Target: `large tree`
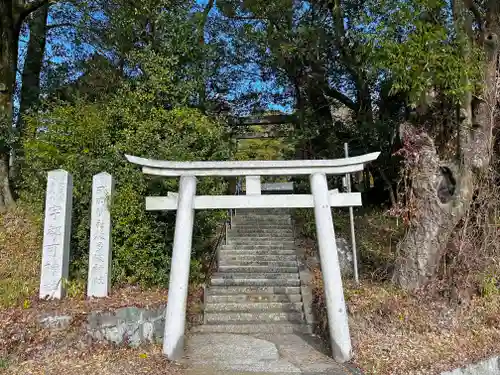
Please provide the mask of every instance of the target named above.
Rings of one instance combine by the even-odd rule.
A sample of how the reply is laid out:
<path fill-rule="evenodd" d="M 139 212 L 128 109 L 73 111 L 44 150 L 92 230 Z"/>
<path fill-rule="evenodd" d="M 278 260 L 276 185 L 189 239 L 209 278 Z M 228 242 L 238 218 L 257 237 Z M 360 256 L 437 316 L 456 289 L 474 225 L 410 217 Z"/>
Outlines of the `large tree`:
<path fill-rule="evenodd" d="M 455 228 L 469 208 L 479 179 L 490 167 L 493 151 L 493 132 L 496 125 L 498 105 L 498 72 L 500 21 L 500 3 L 496 0 L 481 1 L 465 0 L 453 0 L 450 9 L 444 2 L 437 7 L 429 8 L 422 19 L 421 29 L 416 34 L 422 36 L 429 35 L 430 30 L 439 30 L 448 19 L 445 12 L 452 15 L 453 28 L 448 28 L 447 40 L 452 40 L 456 48 L 456 55 L 441 59 L 439 52 L 431 48 L 427 54 L 437 60 L 430 65 L 446 67 L 447 62 L 453 62 L 461 72 L 468 73 L 467 67 L 478 65 L 477 74 L 456 74 L 450 77 L 444 69 L 433 72 L 419 70 L 425 77 L 432 73 L 434 86 L 423 85 L 420 93 L 423 98 L 417 107 L 414 119 L 402 124 L 401 133 L 405 143 L 405 153 L 412 180 L 410 205 L 412 209 L 409 230 L 400 245 L 402 255 L 396 265 L 394 280 L 400 285 L 408 289 L 414 289 L 424 285 L 435 277 L 443 253 Z M 437 123 L 434 117 L 444 108 L 449 108 L 445 113 L 450 120 Z"/>
<path fill-rule="evenodd" d="M 12 0 L 0 0 L 0 210 L 4 210 L 15 203 L 12 193 L 9 177 L 9 163 L 11 147 L 13 142 L 13 106 L 17 69 L 18 71 L 18 58 L 19 38 L 24 20 L 31 14 L 47 4 L 50 0 L 36 0 L 32 1 Z"/>
<path fill-rule="evenodd" d="M 251 51 L 262 72 L 275 78 L 295 96 L 295 106 L 300 118 L 301 155 L 311 157 L 341 157 L 341 142 L 348 141 L 360 152 L 382 150 L 381 158 L 375 166 L 381 181 L 385 184 L 394 205 L 397 201 L 393 188 L 402 164 L 410 181 L 405 192 L 408 199 L 398 203 L 405 205 L 407 233 L 399 248 L 400 256 L 395 268 L 393 280 L 406 289 L 418 288 L 434 278 L 442 256 L 454 231 L 471 204 L 477 181 L 490 165 L 497 97 L 498 45 L 500 2 L 495 0 L 413 1 L 394 0 L 378 1 L 341 0 L 321 1 L 278 1 L 271 3 L 255 0 L 243 1 L 228 0 L 217 3 L 233 27 L 231 34 L 239 43 L 232 41 L 230 48 L 237 46 L 245 53 Z M 332 116 L 339 107 L 348 109 L 351 119 L 338 121 Z M 392 154 L 402 146 L 403 164 Z"/>

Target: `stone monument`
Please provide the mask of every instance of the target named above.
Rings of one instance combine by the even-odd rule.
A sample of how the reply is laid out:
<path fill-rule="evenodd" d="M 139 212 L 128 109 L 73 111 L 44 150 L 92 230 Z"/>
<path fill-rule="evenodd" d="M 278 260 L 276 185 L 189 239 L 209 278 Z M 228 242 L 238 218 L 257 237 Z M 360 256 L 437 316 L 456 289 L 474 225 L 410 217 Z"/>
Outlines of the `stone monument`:
<path fill-rule="evenodd" d="M 41 273 L 40 290 L 39 294 L 40 298 L 59 299 L 63 298 L 65 293 L 65 281 L 68 277 L 68 269 L 70 250 L 71 222 L 72 206 L 72 176 L 66 171 L 61 169 L 48 172 L 46 199 L 42 258 Z"/>
<path fill-rule="evenodd" d="M 89 268 L 87 290 L 87 297 L 108 297 L 110 286 L 112 252 L 111 245 L 111 221 L 109 208 L 114 187 L 114 182 L 112 176 L 105 172 L 93 176 L 92 195 L 91 222 L 90 237 L 89 264 Z"/>

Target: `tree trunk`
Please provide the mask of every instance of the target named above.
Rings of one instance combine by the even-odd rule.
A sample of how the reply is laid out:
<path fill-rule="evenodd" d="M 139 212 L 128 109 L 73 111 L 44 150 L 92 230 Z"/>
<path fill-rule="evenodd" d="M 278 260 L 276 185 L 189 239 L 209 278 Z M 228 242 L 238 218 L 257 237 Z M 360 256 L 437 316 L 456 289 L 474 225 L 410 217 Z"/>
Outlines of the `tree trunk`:
<path fill-rule="evenodd" d="M 22 114 L 31 107 L 38 102 L 40 91 L 40 77 L 43 65 L 46 41 L 47 37 L 47 20 L 49 8 L 49 4 L 45 4 L 30 16 L 28 22 L 30 33 L 30 37 L 22 77 L 21 101 L 20 106 L 20 113 Z M 21 120 L 17 123 L 22 126 Z"/>
<path fill-rule="evenodd" d="M 471 202 L 473 189 L 472 171 L 469 167 L 446 164 L 440 160 L 433 141 L 425 132 L 418 133 L 414 128 L 405 124 L 402 130 L 403 136 L 407 147 L 411 147 L 417 158 L 412 173 L 414 177 L 411 181 L 410 218 L 410 226 L 405 238 L 398 244 L 398 251 L 403 254 L 397 261 L 393 280 L 405 289 L 414 290 L 424 285 L 433 278 L 443 252 L 447 245 L 452 232 L 465 212 Z"/>
<path fill-rule="evenodd" d="M 18 175 L 19 161 L 18 159 L 22 159 L 22 143 L 26 130 L 23 123 L 23 115 L 38 102 L 40 93 L 40 77 L 43 65 L 46 41 L 47 37 L 47 21 L 49 9 L 49 4 L 46 4 L 28 17 L 28 24 L 30 32 L 30 36 L 22 76 L 22 83 L 19 114 L 16 125 L 17 143 L 12 150 L 12 158 L 13 163 L 11 167 L 10 174 L 12 180 Z"/>
<path fill-rule="evenodd" d="M 493 139 L 492 135 L 497 104 L 498 40 L 499 25 L 498 20 L 499 10 L 496 4 L 489 10 L 495 14 L 488 24 L 489 29 L 482 33 L 482 45 L 485 51 L 484 81 L 482 99 L 472 99 L 472 94 L 468 94 L 461 105 L 458 118 L 458 131 L 460 142 L 455 160 L 441 160 L 438 155 L 434 141 L 425 131 L 419 132 L 407 124 L 403 124 L 401 133 L 409 158 L 412 168 L 411 194 L 410 203 L 411 216 L 408 232 L 399 246 L 401 256 L 396 263 L 393 280 L 405 289 L 413 290 L 423 286 L 434 278 L 443 253 L 455 228 L 471 204 L 475 182 L 479 174 L 489 167 Z"/>
<path fill-rule="evenodd" d="M 17 62 L 18 41 L 19 31 L 19 24 L 15 18 L 13 12 L 13 5 L 11 0 L 0 0 L 0 211 L 4 211 L 7 208 L 15 205 L 9 180 L 9 169 L 10 147 L 12 141 L 13 95 Z"/>

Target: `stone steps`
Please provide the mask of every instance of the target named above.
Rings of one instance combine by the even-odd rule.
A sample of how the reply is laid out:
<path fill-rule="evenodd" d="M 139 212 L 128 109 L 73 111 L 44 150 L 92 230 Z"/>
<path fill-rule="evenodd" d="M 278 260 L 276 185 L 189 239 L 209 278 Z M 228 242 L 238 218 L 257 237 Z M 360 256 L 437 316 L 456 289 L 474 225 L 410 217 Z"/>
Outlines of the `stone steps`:
<path fill-rule="evenodd" d="M 219 258 L 221 262 L 228 261 L 232 262 L 241 260 L 242 261 L 252 261 L 256 262 L 265 261 L 277 262 L 284 261 L 297 261 L 295 251 L 291 250 L 272 251 L 260 250 L 262 251 L 243 250 L 238 251 L 228 251 L 225 253 L 221 253 Z"/>
<path fill-rule="evenodd" d="M 221 302 L 217 303 L 211 303 L 207 305 L 205 312 L 264 312 L 268 311 L 291 312 L 297 312 L 302 313 L 303 306 L 302 302 L 247 302 L 243 303 L 227 302 Z"/>
<path fill-rule="evenodd" d="M 278 237 L 261 238 L 257 236 L 240 236 L 242 237 L 237 237 L 229 239 L 226 243 L 222 245 L 222 249 L 235 245 L 251 245 L 260 246 L 279 245 L 285 242 L 289 246 L 294 246 L 295 242 L 294 237 L 282 237 L 276 236 Z"/>
<path fill-rule="evenodd" d="M 298 272 L 284 273 L 271 272 L 259 273 L 235 273 L 223 272 L 219 272 L 212 275 L 212 279 L 216 280 L 221 278 L 224 279 L 241 279 L 245 278 L 252 279 L 283 279 L 292 280 L 299 279 L 299 275 Z"/>
<path fill-rule="evenodd" d="M 238 210 L 233 220 L 233 226 L 228 233 L 228 242 L 219 248 L 218 259 L 218 271 L 212 275 L 210 284 L 206 290 L 204 300 L 205 304 L 204 319 L 205 324 L 195 328 L 195 332 L 230 333 L 292 333 L 296 332 L 311 333 L 311 328 L 305 324 L 298 265 L 291 217 L 288 210 L 270 210 L 268 214 L 246 212 Z"/>
<path fill-rule="evenodd" d="M 245 255 L 246 252 L 249 255 L 291 255 L 296 256 L 296 252 L 293 248 L 273 247 L 257 247 L 242 245 L 236 247 L 230 247 L 219 250 L 220 255 Z"/>
<path fill-rule="evenodd" d="M 277 267 L 291 267 L 298 268 L 296 259 L 289 261 L 284 260 L 282 261 L 267 261 L 243 260 L 239 259 L 235 260 L 229 259 L 222 259 L 222 257 L 219 261 L 219 270 L 223 271 L 223 268 L 228 267 L 260 267 L 268 267 L 268 269 L 273 269 Z"/>
<path fill-rule="evenodd" d="M 212 286 L 207 289 L 207 296 L 220 295 L 278 295 L 301 294 L 300 287 L 291 286 L 293 287 L 279 286 L 253 286 L 230 286 L 226 287 L 222 286 Z"/>
<path fill-rule="evenodd" d="M 253 233 L 234 233 L 229 239 L 229 241 L 233 240 L 242 239 L 242 240 L 247 239 L 258 239 L 264 241 L 279 240 L 294 241 L 295 239 L 292 233 L 287 234 L 283 234 L 274 232 L 265 233 L 259 232 Z"/>
<path fill-rule="evenodd" d="M 274 311 L 259 312 L 209 312 L 205 311 L 204 319 L 206 323 L 211 324 L 245 322 L 258 322 L 262 323 L 287 322 L 302 323 L 304 318 L 303 312 L 290 312 Z"/>
<path fill-rule="evenodd" d="M 279 266 L 259 265 L 253 266 L 231 265 L 219 265 L 219 272 L 240 273 L 257 273 L 268 272 L 289 273 L 298 272 L 298 267 L 295 263 L 295 266 Z"/>
<path fill-rule="evenodd" d="M 267 241 L 278 241 L 280 240 L 291 241 L 296 239 L 292 233 L 282 233 L 275 231 L 271 231 L 267 233 L 263 233 L 262 231 L 256 231 L 254 232 L 246 232 L 234 233 L 229 237 L 228 241 L 236 240 L 240 239 L 245 240 L 245 239 L 250 240 L 248 239 L 256 240 L 255 243 L 258 240 Z"/>
<path fill-rule="evenodd" d="M 234 279 L 212 278 L 211 283 L 212 286 L 300 286 L 300 279 L 270 279 L 268 278 L 264 279 L 246 278 Z"/>
<path fill-rule="evenodd" d="M 254 232 L 255 231 L 276 231 L 293 232 L 293 229 L 290 224 L 273 224 L 269 225 L 269 224 L 252 223 L 233 223 L 233 226 L 229 230 L 230 235 L 234 232 L 236 233 L 244 231 Z"/>
<path fill-rule="evenodd" d="M 261 208 L 257 209 L 237 209 L 236 211 L 237 215 L 257 215 L 261 216 L 272 215 L 290 215 L 290 209 L 286 208 Z"/>
<path fill-rule="evenodd" d="M 232 220 L 231 222 L 234 228 L 266 228 L 273 229 L 277 228 L 288 229 L 292 229 L 291 222 L 292 224 L 291 218 L 269 218 L 260 219 L 257 217 L 246 217 L 244 218 L 236 216 Z"/>
<path fill-rule="evenodd" d="M 294 251 L 294 245 L 290 244 L 278 244 L 280 243 L 272 244 L 258 245 L 247 243 L 249 244 L 233 243 L 229 243 L 231 244 L 221 246 L 221 252 L 228 250 L 274 250 L 272 249 L 279 250 L 285 250 Z"/>
<path fill-rule="evenodd" d="M 290 222 L 286 221 L 275 221 L 271 223 L 267 223 L 261 222 L 254 220 L 249 219 L 248 221 L 244 221 L 232 219 L 232 225 L 230 230 L 250 230 L 248 231 L 257 230 L 278 230 L 293 231 L 293 227 L 292 227 Z"/>
<path fill-rule="evenodd" d="M 283 303 L 288 302 L 292 303 L 297 302 L 301 302 L 302 298 L 301 294 L 261 294 L 238 294 L 216 295 L 205 295 L 205 302 L 208 306 L 213 303 L 215 304 L 220 303 L 239 303 L 244 304 L 248 302 L 267 302 L 272 303 L 279 302 Z"/>
<path fill-rule="evenodd" d="M 236 214 L 233 219 L 238 219 L 242 220 L 249 219 L 259 219 L 266 223 L 266 221 L 270 222 L 274 220 L 284 220 L 291 219 L 291 215 L 288 213 L 275 213 L 257 214 L 250 212 L 238 212 L 237 210 Z"/>
<path fill-rule="evenodd" d="M 286 236 L 291 236 L 295 233 L 289 224 L 281 226 L 259 226 L 255 224 L 249 225 L 233 225 L 228 231 L 229 238 L 232 238 L 232 236 L 242 234 L 240 233 L 245 233 L 253 235 L 257 233 L 268 233 L 265 235 L 269 236 L 269 235 L 273 236 L 278 233 L 282 233 Z"/>
<path fill-rule="evenodd" d="M 269 237 L 274 238 L 279 237 L 290 238 L 294 238 L 294 233 L 290 230 L 275 228 L 277 229 L 264 229 L 254 228 L 252 229 L 241 228 L 237 229 L 229 229 L 229 239 L 241 237 Z"/>
<path fill-rule="evenodd" d="M 250 334 L 263 333 L 288 334 L 297 333 L 312 334 L 312 328 L 306 324 L 282 322 L 267 324 L 263 324 L 259 321 L 249 322 L 235 324 L 225 324 L 221 323 L 217 324 L 201 325 L 193 328 L 191 332 L 198 333 L 229 333 Z"/>
<path fill-rule="evenodd" d="M 295 247 L 293 244 L 283 243 L 263 244 L 241 243 L 228 243 L 227 245 L 223 245 L 220 250 L 221 252 L 228 251 L 251 250 L 256 250 L 254 251 L 263 250 L 274 250 L 278 251 L 283 250 L 294 251 Z"/>
<path fill-rule="evenodd" d="M 241 218 L 233 218 L 231 222 L 233 224 L 231 229 L 267 229 L 271 230 L 275 229 L 294 230 L 289 219 L 283 219 L 279 220 L 277 219 L 269 221 L 270 220 L 260 220 L 257 218 L 251 218 L 242 220 Z"/>
<path fill-rule="evenodd" d="M 225 246 L 238 245 L 251 245 L 257 247 L 265 247 L 270 246 L 283 247 L 288 246 L 293 247 L 295 244 L 295 240 L 289 238 L 275 237 L 264 237 L 266 238 L 258 237 L 236 237 L 238 238 L 233 238 L 229 240 Z"/>

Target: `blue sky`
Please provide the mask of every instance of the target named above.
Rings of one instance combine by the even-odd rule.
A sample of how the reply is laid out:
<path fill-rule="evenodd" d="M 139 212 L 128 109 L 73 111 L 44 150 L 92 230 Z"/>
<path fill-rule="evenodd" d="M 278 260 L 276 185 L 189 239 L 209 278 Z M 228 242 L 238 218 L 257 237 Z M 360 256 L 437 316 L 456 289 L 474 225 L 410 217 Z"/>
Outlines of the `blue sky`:
<path fill-rule="evenodd" d="M 75 62 L 78 55 L 87 55 L 89 56 L 96 52 L 91 44 L 77 44 L 72 40 L 71 35 L 72 28 L 65 27 L 51 30 L 47 45 L 46 46 L 45 56 L 47 63 L 56 65 Z M 269 92 L 273 86 L 273 82 L 266 82 L 258 77 L 260 72 L 258 64 L 246 64 L 240 68 L 252 73 L 252 78 L 244 78 L 236 85 L 238 93 L 266 91 Z M 29 31 L 25 30 L 21 37 L 19 49 L 19 57 L 18 82 L 20 82 L 26 52 L 27 44 L 29 40 Z M 55 4 L 50 8 L 48 23 L 49 25 L 61 22 L 60 20 L 54 19 L 54 14 L 57 14 L 58 7 L 66 7 L 71 6 L 66 4 Z M 269 103 L 268 108 L 272 110 L 278 110 L 288 112 L 292 110 L 289 105 L 285 107 L 276 103 Z M 197 4 L 203 8 L 209 0 L 197 0 Z M 216 7 L 211 12 L 210 17 L 218 16 Z M 228 95 L 229 100 L 238 94 L 236 91 Z M 79 73 L 77 73 L 69 79 L 76 79 Z M 100 15 L 96 13 L 95 17 L 99 19 Z M 16 99 L 16 108 L 20 104 Z M 278 91 L 283 91 L 279 88 Z"/>

